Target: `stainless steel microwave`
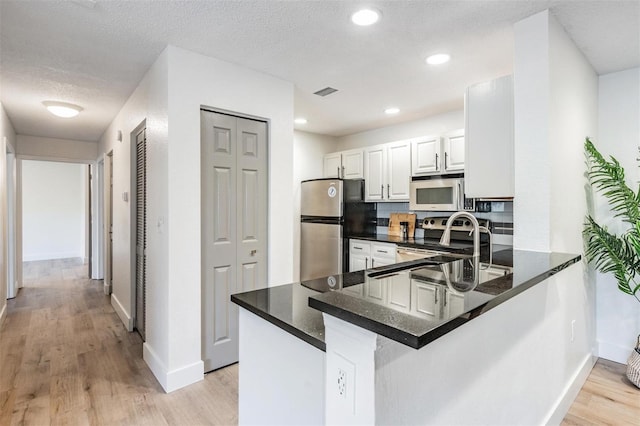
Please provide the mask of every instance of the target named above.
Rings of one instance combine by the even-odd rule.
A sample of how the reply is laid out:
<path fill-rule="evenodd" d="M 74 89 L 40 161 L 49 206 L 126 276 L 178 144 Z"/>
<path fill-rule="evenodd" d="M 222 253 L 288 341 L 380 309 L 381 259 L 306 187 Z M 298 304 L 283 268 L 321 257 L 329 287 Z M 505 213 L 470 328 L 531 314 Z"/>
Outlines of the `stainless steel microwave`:
<path fill-rule="evenodd" d="M 473 210 L 473 199 L 465 200 L 464 193 L 464 178 L 446 179 L 413 180 L 410 185 L 410 210 L 437 211 L 450 211 Z"/>

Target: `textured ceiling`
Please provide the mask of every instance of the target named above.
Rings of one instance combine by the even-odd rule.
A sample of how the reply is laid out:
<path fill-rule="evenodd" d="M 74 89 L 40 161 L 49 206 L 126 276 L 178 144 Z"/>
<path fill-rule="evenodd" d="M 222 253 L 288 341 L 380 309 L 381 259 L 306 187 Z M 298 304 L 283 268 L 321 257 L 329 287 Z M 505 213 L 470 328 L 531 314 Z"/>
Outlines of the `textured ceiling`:
<path fill-rule="evenodd" d="M 0 98 L 17 132 L 23 134 L 94 141 L 99 138 L 160 52 L 169 44 L 252 68 L 295 83 L 295 115 L 308 117 L 309 123 L 299 129 L 333 135 L 343 135 L 463 107 L 462 93 L 468 85 L 512 72 L 513 23 L 549 7 L 599 74 L 640 66 L 640 1 L 592 0 L 539 1 L 497 0 L 367 1 L 382 12 L 382 21 L 371 27 L 352 26 L 348 16 L 362 4 L 356 1 L 283 1 L 261 0 L 223 1 L 126 1 L 122 0 L 28 1 L 0 0 Z M 76 119 L 64 120 L 51 117 L 41 105 L 42 100 L 59 100 L 83 105 L 84 111 Z M 453 56 L 451 62 L 438 68 L 424 64 L 426 55 L 445 50 Z M 340 91 L 323 99 L 311 94 L 329 85 Z M 383 115 L 384 108 L 397 105 L 402 112 L 393 118 Z"/>

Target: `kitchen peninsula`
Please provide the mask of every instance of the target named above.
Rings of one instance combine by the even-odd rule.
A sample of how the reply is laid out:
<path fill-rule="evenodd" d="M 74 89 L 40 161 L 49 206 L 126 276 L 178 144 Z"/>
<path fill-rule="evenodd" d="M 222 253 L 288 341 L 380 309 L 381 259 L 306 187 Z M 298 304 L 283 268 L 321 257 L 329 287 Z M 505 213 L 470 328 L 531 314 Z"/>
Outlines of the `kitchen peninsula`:
<path fill-rule="evenodd" d="M 531 252 L 515 250 L 497 260 L 504 272 L 502 276 L 487 273 L 490 266 L 474 258 L 443 256 L 237 294 L 231 300 L 240 306 L 240 345 L 239 424 L 367 424 L 542 423 L 552 420 L 560 402 L 559 395 L 546 395 L 539 382 L 564 379 L 559 352 L 571 352 L 571 345 L 586 339 L 565 326 L 575 296 L 581 292 L 581 268 L 570 266 L 581 260 L 579 255 Z"/>

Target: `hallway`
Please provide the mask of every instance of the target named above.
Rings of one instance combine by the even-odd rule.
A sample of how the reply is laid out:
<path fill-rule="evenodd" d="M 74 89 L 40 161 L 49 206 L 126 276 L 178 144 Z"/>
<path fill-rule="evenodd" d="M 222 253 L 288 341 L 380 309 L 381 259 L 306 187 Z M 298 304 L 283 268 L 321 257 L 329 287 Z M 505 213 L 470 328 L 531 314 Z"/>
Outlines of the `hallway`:
<path fill-rule="evenodd" d="M 151 425 L 174 424 L 217 424 L 222 425 L 237 424 L 237 364 L 206 375 L 205 380 L 166 395 L 142 359 L 142 342 L 138 334 L 127 332 L 110 305 L 109 297 L 104 295 L 102 281 L 88 280 L 86 268 L 77 258 L 47 261 L 27 262 L 24 268 L 24 286 L 16 298 L 8 301 L 8 314 L 0 332 L 0 425 L 18 424 L 33 425 L 60 424 L 147 424 Z"/>

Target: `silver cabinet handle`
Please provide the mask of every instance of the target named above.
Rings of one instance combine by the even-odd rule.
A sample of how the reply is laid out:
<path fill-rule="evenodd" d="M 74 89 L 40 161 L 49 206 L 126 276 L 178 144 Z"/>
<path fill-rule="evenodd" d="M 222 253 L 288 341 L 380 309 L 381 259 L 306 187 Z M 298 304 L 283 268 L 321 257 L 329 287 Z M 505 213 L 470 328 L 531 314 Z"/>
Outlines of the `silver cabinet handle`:
<path fill-rule="evenodd" d="M 337 177 L 340 178 L 340 166 L 338 166 L 337 169 Z"/>
<path fill-rule="evenodd" d="M 438 301 L 438 289 L 435 289 L 435 299 L 434 303 L 436 303 L 437 305 Z"/>
<path fill-rule="evenodd" d="M 365 258 L 365 269 L 368 269 L 368 258 Z"/>
<path fill-rule="evenodd" d="M 353 249 L 357 250 L 361 250 L 364 248 L 355 246 L 354 245 Z"/>
<path fill-rule="evenodd" d="M 445 152 L 444 161 L 444 169 L 447 170 L 447 162 L 448 154 L 449 153 Z"/>
<path fill-rule="evenodd" d="M 435 170 L 438 171 L 439 169 L 439 156 L 436 152 L 435 157 Z"/>
<path fill-rule="evenodd" d="M 377 252 L 382 253 L 388 253 L 388 251 L 382 250 L 377 250 Z"/>
<path fill-rule="evenodd" d="M 253 250 L 251 250 L 250 253 L 251 256 L 255 256 L 257 252 L 257 250 L 255 249 Z"/>
<path fill-rule="evenodd" d="M 387 184 L 387 198 L 390 199 L 390 184 Z"/>
<path fill-rule="evenodd" d="M 381 199 L 384 199 L 384 185 L 381 185 Z"/>
<path fill-rule="evenodd" d="M 376 260 L 372 258 L 372 268 L 374 268 L 374 261 Z"/>
<path fill-rule="evenodd" d="M 342 166 L 342 178 L 346 177 L 345 176 L 345 168 L 346 167 Z"/>

